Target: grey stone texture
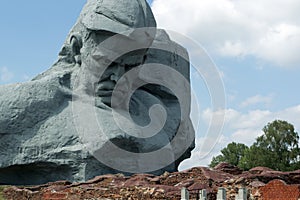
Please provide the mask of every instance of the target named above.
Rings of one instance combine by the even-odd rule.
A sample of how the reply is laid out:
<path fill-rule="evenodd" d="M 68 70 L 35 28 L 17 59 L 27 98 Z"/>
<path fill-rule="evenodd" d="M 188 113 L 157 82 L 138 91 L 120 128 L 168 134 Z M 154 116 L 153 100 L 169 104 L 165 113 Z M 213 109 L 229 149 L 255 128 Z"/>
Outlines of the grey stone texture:
<path fill-rule="evenodd" d="M 207 200 L 207 193 L 206 189 L 203 189 L 199 191 L 199 200 Z"/>
<path fill-rule="evenodd" d="M 239 194 L 237 194 L 235 199 L 238 200 L 247 200 L 248 193 L 247 188 L 239 188 L 238 193 Z"/>
<path fill-rule="evenodd" d="M 180 103 L 174 94 L 167 88 L 152 83 L 139 88 L 134 94 L 130 103 L 130 111 L 132 119 L 138 124 L 145 125 L 149 123 L 148 111 L 152 105 L 157 104 L 161 105 L 166 109 L 167 119 L 163 129 L 155 136 L 143 139 L 130 136 L 117 127 L 111 117 L 110 98 L 103 94 L 102 87 L 113 89 L 112 78 L 119 79 L 126 69 L 118 76 L 117 72 L 121 65 L 133 67 L 141 64 L 158 63 L 170 66 L 189 80 L 189 66 L 188 55 L 185 49 L 171 40 L 165 31 L 153 29 L 145 32 L 146 37 L 137 37 L 135 28 L 156 27 L 156 22 L 149 6 L 145 0 L 88 0 L 74 26 L 71 30 L 59 54 L 58 59 L 51 68 L 27 82 L 0 86 L 0 184 L 14 184 L 25 185 L 40 184 L 52 181 L 62 180 L 75 181 L 85 181 L 97 175 L 124 172 L 108 166 L 99 161 L 94 154 L 99 149 L 105 149 L 109 141 L 130 152 L 141 153 L 153 151 L 167 145 L 169 152 L 168 156 L 175 160 L 172 164 L 148 173 L 160 174 L 166 171 L 174 172 L 182 160 L 189 158 L 194 145 L 194 130 L 189 116 L 190 108 L 189 103 L 183 113 L 180 109 Z M 150 47 L 127 56 L 121 61 L 113 61 L 107 73 L 111 80 L 102 82 L 97 70 L 89 69 L 89 58 L 100 43 L 118 32 L 124 40 L 132 40 Z M 107 133 L 107 137 L 97 143 L 97 148 L 92 150 L 87 148 L 75 118 L 73 104 L 76 99 L 73 91 L 84 91 L 86 95 L 95 99 L 94 109 L 99 119 L 101 127 Z M 135 165 L 134 160 L 117 156 L 110 159 L 120 161 L 120 165 Z M 190 87 L 185 84 L 187 103 L 190 102 Z M 95 87 L 91 87 L 91 76 L 95 76 L 99 81 Z M 168 51 L 151 48 L 162 44 L 168 46 Z M 182 153 L 179 147 L 188 142 L 188 148 Z M 168 144 L 176 135 L 178 136 L 177 142 Z M 179 87 L 182 83 L 174 79 L 174 85 Z M 99 153 L 103 156 L 110 156 L 109 152 Z M 109 51 L 123 47 L 117 45 Z M 151 162 L 160 162 L 160 158 Z M 90 119 L 85 119 L 88 125 Z M 81 84 L 78 87 L 78 79 Z"/>
<path fill-rule="evenodd" d="M 217 200 L 226 200 L 226 189 L 221 187 L 219 188 L 218 189 L 217 196 Z"/>
<path fill-rule="evenodd" d="M 182 188 L 181 191 L 181 200 L 189 200 L 189 192 L 186 188 Z"/>

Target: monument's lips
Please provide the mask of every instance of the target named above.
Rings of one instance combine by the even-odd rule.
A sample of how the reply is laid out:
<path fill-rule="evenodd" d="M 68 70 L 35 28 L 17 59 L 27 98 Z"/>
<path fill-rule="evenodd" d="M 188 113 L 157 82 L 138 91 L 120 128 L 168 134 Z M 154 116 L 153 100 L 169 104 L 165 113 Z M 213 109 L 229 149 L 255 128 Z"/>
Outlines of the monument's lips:
<path fill-rule="evenodd" d="M 181 161 L 189 157 L 194 145 L 194 131 L 190 118 L 191 91 L 189 82 L 190 68 L 188 53 L 184 48 L 170 40 L 166 32 L 155 28 L 156 24 L 149 6 L 145 0 L 89 0 L 83 9 L 78 20 L 70 32 L 59 54 L 58 60 L 50 69 L 28 82 L 19 84 L 0 86 L 0 184 L 38 184 L 56 180 L 83 181 L 100 174 L 117 173 L 150 173 L 159 174 L 165 171 L 176 171 Z"/>

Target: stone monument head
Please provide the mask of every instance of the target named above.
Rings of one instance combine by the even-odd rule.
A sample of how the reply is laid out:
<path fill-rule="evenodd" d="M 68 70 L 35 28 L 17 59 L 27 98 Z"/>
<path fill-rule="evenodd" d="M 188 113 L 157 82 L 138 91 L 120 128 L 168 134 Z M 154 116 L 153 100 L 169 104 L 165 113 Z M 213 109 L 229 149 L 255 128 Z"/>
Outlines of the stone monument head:
<path fill-rule="evenodd" d="M 113 1 L 107 0 L 88 0 L 81 13 L 79 18 L 70 33 L 60 53 L 60 58 L 56 65 L 60 65 L 61 61 L 65 66 L 65 62 L 79 66 L 85 63 L 89 74 L 88 76 L 95 76 L 102 74 L 99 78 L 99 82 L 95 88 L 95 91 L 90 91 L 91 86 L 86 86 L 86 93 L 98 96 L 101 101 L 109 106 L 111 99 L 111 93 L 118 79 L 127 71 L 133 67 L 140 65 L 144 62 L 147 49 L 152 43 L 156 34 L 156 22 L 149 6 L 145 0 L 124 1 L 120 0 Z M 90 68 L 91 64 L 89 63 L 91 58 L 97 60 L 102 69 Z M 103 42 L 114 36 L 114 41 Z M 127 49 L 137 49 L 131 52 Z M 104 68 L 105 72 L 100 71 Z M 126 55 L 121 55 L 125 52 Z M 85 83 L 80 84 L 85 86 Z"/>
<path fill-rule="evenodd" d="M 168 171 L 176 171 L 180 162 L 190 156 L 190 152 L 194 147 L 194 130 L 189 116 L 190 108 L 189 67 L 188 55 L 185 49 L 171 40 L 166 32 L 156 29 L 156 22 L 149 6 L 145 0 L 88 0 L 62 47 L 57 62 L 48 70 L 26 83 L 0 87 L 0 104 L 4 107 L 0 117 L 0 145 L 8 144 L 9 152 L 4 152 L 0 147 L 0 183 L 15 184 L 35 184 L 64 179 L 72 181 L 83 181 L 100 174 L 123 172 L 128 173 L 148 172 L 158 174 Z M 179 98 L 169 89 L 153 83 L 157 81 L 171 80 L 173 87 L 183 88 L 185 96 L 185 109 L 183 109 Z M 120 108 L 120 116 L 125 118 L 125 123 L 117 124 L 114 113 L 113 98 L 118 104 L 126 106 Z M 175 73 L 167 73 L 159 68 L 168 65 Z M 127 102 L 127 89 L 135 89 Z M 187 81 L 175 78 L 174 74 L 181 74 Z M 161 45 L 169 47 L 163 50 L 157 49 Z M 126 126 L 128 118 L 134 126 Z M 148 131 L 154 131 L 158 134 L 147 135 Z M 136 77 L 125 76 L 129 73 L 133 73 Z M 153 105 L 158 112 L 152 112 Z M 152 79 L 150 74 L 158 75 Z M 123 86 L 118 90 L 119 85 Z"/>

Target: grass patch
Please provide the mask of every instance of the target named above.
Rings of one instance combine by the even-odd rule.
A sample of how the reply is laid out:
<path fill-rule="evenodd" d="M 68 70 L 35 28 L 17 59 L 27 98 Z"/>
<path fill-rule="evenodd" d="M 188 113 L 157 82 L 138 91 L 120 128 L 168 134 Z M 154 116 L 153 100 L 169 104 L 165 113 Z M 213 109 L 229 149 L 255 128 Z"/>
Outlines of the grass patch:
<path fill-rule="evenodd" d="M 0 200 L 5 200 L 5 198 L 3 196 L 3 190 L 7 187 L 9 186 L 1 186 L 0 184 Z"/>

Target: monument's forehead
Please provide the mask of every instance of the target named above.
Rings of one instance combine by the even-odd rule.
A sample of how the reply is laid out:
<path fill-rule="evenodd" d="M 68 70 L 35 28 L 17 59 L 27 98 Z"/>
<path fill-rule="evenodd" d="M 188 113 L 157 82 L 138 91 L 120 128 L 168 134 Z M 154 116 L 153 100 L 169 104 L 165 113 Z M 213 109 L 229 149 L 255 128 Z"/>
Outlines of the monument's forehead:
<path fill-rule="evenodd" d="M 156 23 L 153 15 L 151 10 L 149 6 L 145 0 L 88 0 L 81 14 L 81 21 L 85 27 L 91 30 L 103 30 L 115 33 L 121 33 L 130 31 L 135 28 L 152 27 L 156 27 Z"/>

